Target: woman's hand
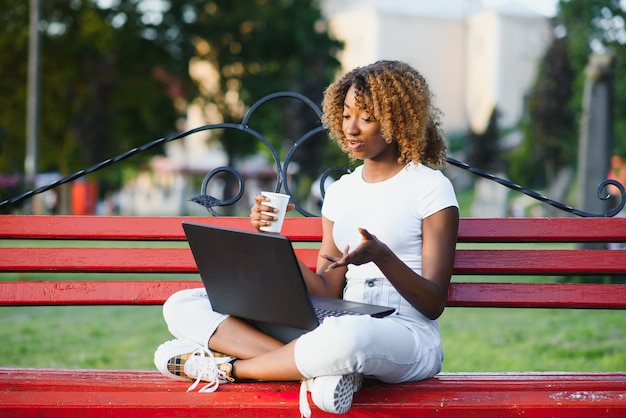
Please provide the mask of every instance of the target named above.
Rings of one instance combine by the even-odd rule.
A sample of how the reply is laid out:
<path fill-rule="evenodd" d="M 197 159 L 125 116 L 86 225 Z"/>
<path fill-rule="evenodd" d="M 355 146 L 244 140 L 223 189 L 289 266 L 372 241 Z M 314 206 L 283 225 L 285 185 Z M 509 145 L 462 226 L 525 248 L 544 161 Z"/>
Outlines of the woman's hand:
<path fill-rule="evenodd" d="M 269 215 L 266 213 L 278 213 L 277 209 L 276 209 L 263 203 L 270 200 L 270 199 L 260 194 L 256 194 L 254 199 L 255 203 L 251 209 L 250 216 L 250 220 L 251 224 L 256 230 L 261 231 L 261 227 L 267 226 L 278 219 L 274 216 Z M 292 210 L 296 205 L 289 203 L 286 210 L 288 212 Z"/>
<path fill-rule="evenodd" d="M 387 246 L 363 228 L 358 229 L 362 237 L 360 244 L 351 252 L 349 246 L 344 249 L 342 257 L 334 257 L 323 254 L 322 257 L 332 262 L 327 268 L 327 271 L 340 267 L 344 267 L 349 264 L 360 265 L 373 261 L 390 251 Z"/>

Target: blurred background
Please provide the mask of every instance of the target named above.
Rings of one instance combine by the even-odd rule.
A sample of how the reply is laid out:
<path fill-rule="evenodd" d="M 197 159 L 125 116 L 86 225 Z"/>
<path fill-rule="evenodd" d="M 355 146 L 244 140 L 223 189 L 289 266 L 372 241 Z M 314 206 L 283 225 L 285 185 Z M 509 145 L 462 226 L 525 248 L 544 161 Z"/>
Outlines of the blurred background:
<path fill-rule="evenodd" d="M 1 5 L 0 53 L 4 62 L 0 69 L 0 202 L 165 136 L 214 123 L 240 123 L 250 106 L 267 94 L 285 90 L 300 93 L 319 105 L 325 86 L 341 73 L 382 58 L 407 61 L 425 75 L 443 112 L 443 126 L 450 156 L 584 210 L 603 211 L 612 204 L 596 199 L 596 186 L 607 177 L 621 179 L 626 153 L 626 102 L 624 0 L 584 0 L 360 0 L 4 0 Z M 225 165 L 237 167 L 246 178 L 246 192 L 238 210 L 247 211 L 250 199 L 260 188 L 273 188 L 276 183 L 276 166 L 267 147 L 255 138 L 230 129 L 197 133 L 146 151 L 75 181 L 0 210 L 15 213 L 170 215 L 205 214 L 205 208 L 188 200 L 199 193 L 202 180 L 209 170 Z M 528 197 L 454 167 L 445 169 L 461 198 L 464 216 L 566 216 Z M 296 139 L 320 123 L 314 111 L 289 98 L 264 105 L 251 119 L 248 125 L 265 136 L 283 159 Z M 313 212 L 319 207 L 319 192 L 315 190 L 322 170 L 334 164 L 346 164 L 336 146 L 319 133 L 296 153 L 287 178 L 294 197 Z M 235 193 L 232 181 L 216 179 L 208 194 L 224 199 Z"/>

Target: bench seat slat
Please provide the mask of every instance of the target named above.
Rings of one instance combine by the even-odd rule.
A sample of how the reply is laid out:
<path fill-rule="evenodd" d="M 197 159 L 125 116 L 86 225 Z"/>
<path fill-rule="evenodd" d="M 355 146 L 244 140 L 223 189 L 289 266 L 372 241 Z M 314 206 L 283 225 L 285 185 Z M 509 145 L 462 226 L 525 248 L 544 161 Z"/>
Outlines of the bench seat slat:
<path fill-rule="evenodd" d="M 39 271 L 82 272 L 86 271 L 101 272 L 196 273 L 197 269 L 189 248 L 3 248 L 0 252 L 0 265 L 3 271 L 35 272 Z M 496 275 L 500 274 L 515 275 L 600 275 L 619 274 L 626 271 L 626 251 L 604 250 L 457 250 L 454 273 L 464 275 Z M 296 248 L 296 253 L 307 266 L 315 270 L 319 250 L 312 248 Z"/>
<path fill-rule="evenodd" d="M 186 389 L 185 383 L 166 378 L 155 370 L 123 370 L 44 368 L 15 368 L 2 366 L 0 370 L 0 391 L 8 390 L 25 391 L 36 389 L 57 389 L 67 385 L 74 385 L 76 391 L 90 391 L 96 382 L 99 388 L 110 392 L 130 390 L 155 391 Z M 384 387 L 394 391 L 402 392 L 417 386 L 426 388 L 435 387 L 445 387 L 449 390 L 458 390 L 482 387 L 486 381 L 504 390 L 511 390 L 519 385 L 537 389 L 549 386 L 545 381 L 558 382 L 561 388 L 570 390 L 578 385 L 586 385 L 591 390 L 609 390 L 614 386 L 626 388 L 626 371 L 619 372 L 442 372 L 435 377 L 423 381 L 389 385 L 372 380 L 366 380 L 368 387 Z M 298 382 L 255 382 L 251 384 L 246 383 L 220 385 L 220 391 L 245 392 L 249 391 L 262 392 L 287 391 L 299 386 Z"/>
<path fill-rule="evenodd" d="M 186 280 L 180 281 L 73 281 L 51 282 L 0 282 L 0 305 L 15 306 L 68 305 L 149 305 L 161 304 L 174 292 L 181 289 L 195 288 L 203 286 L 199 280 Z M 626 309 L 626 285 L 612 284 L 548 284 L 526 283 L 452 283 L 449 290 L 448 307 L 502 307 Z"/>
<path fill-rule="evenodd" d="M 0 414 L 6 416 L 18 411 L 21 416 L 85 417 L 102 416 L 165 417 L 193 410 L 195 414 L 216 417 L 247 416 L 295 416 L 298 410 L 298 383 L 258 383 L 221 385 L 219 391 L 212 393 L 185 393 L 187 384 L 166 379 L 155 371 L 77 370 L 21 369 L 0 368 L 0 389 L 3 393 L 0 404 Z M 626 413 L 626 373 L 486 373 L 470 374 L 444 373 L 434 378 L 419 382 L 389 385 L 369 380 L 365 381 L 362 390 L 355 394 L 353 405 L 347 417 L 385 416 L 406 417 L 420 416 L 467 417 L 491 417 L 516 415 L 574 417 L 600 416 L 617 417 Z M 312 404 L 314 416 L 337 416 L 323 413 Z"/>

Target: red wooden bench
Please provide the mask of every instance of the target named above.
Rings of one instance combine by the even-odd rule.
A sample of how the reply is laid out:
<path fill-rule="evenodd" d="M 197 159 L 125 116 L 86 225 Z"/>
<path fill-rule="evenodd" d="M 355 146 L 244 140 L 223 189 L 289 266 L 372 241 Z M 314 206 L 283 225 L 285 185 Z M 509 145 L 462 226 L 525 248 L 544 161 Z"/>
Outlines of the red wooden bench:
<path fill-rule="evenodd" d="M 186 220 L 250 229 L 248 218 L 212 217 L 138 217 L 28 216 L 1 215 L 0 220 L 0 271 L 57 273 L 58 280 L 35 282 L 0 282 L 0 306 L 69 305 L 135 305 L 160 304 L 177 289 L 199 287 L 199 279 L 133 281 L 130 272 L 195 273 L 196 268 L 190 251 L 176 242 L 185 240 L 181 222 Z M 488 248 L 481 243 L 583 243 L 626 242 L 626 218 L 531 218 L 461 219 L 454 279 L 449 294 L 449 307 L 570 308 L 626 310 L 626 284 L 551 284 L 503 282 L 463 282 L 463 275 L 626 275 L 626 251 L 598 249 L 529 249 L 509 245 L 505 250 Z M 255 383 L 223 385 L 213 394 L 185 393 L 187 385 L 162 377 L 156 370 L 144 371 L 9 368 L 0 366 L 0 416 L 14 417 L 47 416 L 75 417 L 98 416 L 168 417 L 175 416 L 298 416 L 298 383 Z M 349 416 L 406 416 L 479 417 L 530 416 L 555 417 L 626 416 L 626 371 L 606 373 L 444 373 L 422 382 L 391 385 L 368 381 L 356 395 Z M 318 242 L 321 238 L 320 218 L 287 218 L 283 232 L 295 242 Z M 133 241 L 133 248 L 96 247 L 67 248 L 44 245 L 40 240 Z M 119 272 L 118 281 L 66 281 L 62 272 Z M 317 255 L 316 249 L 296 244 L 299 256 L 313 269 Z M 159 248 L 142 247 L 141 242 L 164 241 L 178 244 Z M 10 244 L 16 239 L 32 240 L 28 249 Z M 326 415 L 313 407 L 314 416 Z"/>

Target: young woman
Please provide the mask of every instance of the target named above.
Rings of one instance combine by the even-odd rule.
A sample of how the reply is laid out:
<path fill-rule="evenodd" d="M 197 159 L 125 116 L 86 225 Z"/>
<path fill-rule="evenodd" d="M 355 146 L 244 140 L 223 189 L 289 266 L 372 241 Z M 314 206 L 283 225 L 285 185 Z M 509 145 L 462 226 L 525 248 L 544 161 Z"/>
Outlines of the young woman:
<path fill-rule="evenodd" d="M 444 165 L 446 147 L 440 131 L 439 110 L 435 107 L 426 81 L 415 69 L 399 61 L 381 61 L 352 71 L 330 84 L 323 97 L 323 123 L 342 149 L 363 164 L 328 187 L 322 209 L 323 237 L 315 274 L 301 263 L 301 268 L 309 293 L 395 307 L 396 312 L 388 317 L 350 316 L 327 318 L 315 329 L 292 339 L 275 330 L 264 330 L 250 322 L 213 311 L 204 289 L 185 290 L 172 295 L 164 305 L 164 316 L 171 332 L 177 339 L 163 344 L 155 354 L 155 364 L 162 373 L 172 378 L 195 381 L 190 390 L 201 380 L 208 382 L 203 390 L 215 390 L 219 383 L 243 380 L 302 381 L 300 409 L 303 415 L 310 416 L 306 391 L 310 390 L 313 403 L 326 412 L 347 413 L 364 376 L 391 383 L 421 380 L 436 375 L 441 369 L 443 354 L 437 322 L 444 309 L 453 267 L 458 225 L 458 205 L 451 183 L 436 169 Z M 251 212 L 251 223 L 257 230 L 275 220 L 261 212 L 272 211 L 260 194 Z"/>

